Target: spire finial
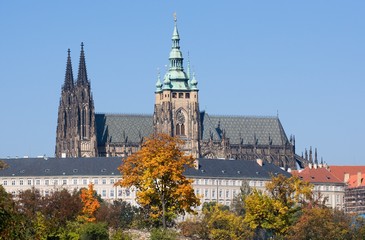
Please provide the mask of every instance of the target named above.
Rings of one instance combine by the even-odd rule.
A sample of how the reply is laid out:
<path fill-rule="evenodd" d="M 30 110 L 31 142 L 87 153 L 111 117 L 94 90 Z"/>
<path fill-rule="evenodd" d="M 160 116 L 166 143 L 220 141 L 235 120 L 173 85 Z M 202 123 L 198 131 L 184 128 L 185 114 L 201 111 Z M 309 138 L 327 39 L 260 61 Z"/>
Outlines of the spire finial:
<path fill-rule="evenodd" d="M 174 19 L 175 24 L 177 21 L 177 15 L 175 11 L 173 15 Z"/>
<path fill-rule="evenodd" d="M 88 81 L 86 68 L 85 57 L 84 48 L 84 44 L 85 43 L 81 42 L 81 48 L 80 57 L 78 73 L 77 83 L 78 85 L 81 84 L 81 85 L 88 84 Z"/>
<path fill-rule="evenodd" d="M 68 90 L 72 89 L 74 84 L 72 68 L 70 52 L 70 50 L 68 47 L 68 54 L 66 68 L 65 80 L 63 88 L 67 90 Z"/>

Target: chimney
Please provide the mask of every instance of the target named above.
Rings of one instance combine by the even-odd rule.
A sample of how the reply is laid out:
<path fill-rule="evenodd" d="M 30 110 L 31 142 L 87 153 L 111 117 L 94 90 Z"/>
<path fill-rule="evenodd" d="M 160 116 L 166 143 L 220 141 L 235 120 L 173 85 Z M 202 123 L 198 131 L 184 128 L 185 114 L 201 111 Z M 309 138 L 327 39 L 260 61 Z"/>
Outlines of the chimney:
<path fill-rule="evenodd" d="M 359 172 L 357 174 L 357 187 L 361 186 L 362 180 L 362 174 L 363 173 Z"/>
<path fill-rule="evenodd" d="M 350 174 L 348 173 L 344 173 L 344 183 L 348 183 L 350 176 Z"/>
<path fill-rule="evenodd" d="M 263 165 L 263 160 L 262 159 L 258 159 L 256 160 L 258 165 L 262 167 Z"/>

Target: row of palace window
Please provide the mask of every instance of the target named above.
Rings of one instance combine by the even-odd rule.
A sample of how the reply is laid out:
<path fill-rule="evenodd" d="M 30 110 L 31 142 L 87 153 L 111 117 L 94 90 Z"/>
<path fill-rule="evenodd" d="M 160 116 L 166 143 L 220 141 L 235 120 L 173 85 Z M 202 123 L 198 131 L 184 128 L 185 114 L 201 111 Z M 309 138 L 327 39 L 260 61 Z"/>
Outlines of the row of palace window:
<path fill-rule="evenodd" d="M 196 189 L 194 190 L 196 195 L 201 197 L 201 198 L 206 200 L 211 199 L 218 199 L 216 198 L 223 199 L 230 199 L 234 197 L 238 192 L 237 191 L 239 190 L 233 190 L 215 189 Z"/>
<path fill-rule="evenodd" d="M 105 184 L 114 184 L 117 180 L 113 178 L 109 179 L 103 178 L 99 179 L 97 178 L 93 179 L 81 178 L 83 179 L 74 178 L 72 179 L 34 179 L 36 180 L 30 179 L 25 179 L 27 180 L 21 179 L 17 180 L 13 179 L 10 180 L 4 179 L 2 183 L 3 186 L 7 186 L 10 185 L 14 186 L 33 185 L 80 185 L 78 184 L 84 185 L 88 185 L 89 183 L 93 183 L 94 185 Z"/>
<path fill-rule="evenodd" d="M 321 185 L 322 186 L 318 185 L 316 186 L 314 186 L 314 190 L 321 191 L 344 191 L 344 187 L 340 186 L 331 186 L 325 185 L 327 186 Z"/>
<path fill-rule="evenodd" d="M 116 197 L 120 198 L 125 197 L 130 197 L 131 195 L 131 190 L 129 189 L 119 189 L 116 191 L 113 189 L 105 190 L 107 189 L 98 190 L 97 188 L 96 192 L 101 195 L 102 198 L 106 198 L 108 197 L 112 198 Z M 54 190 L 52 189 L 48 189 L 44 190 L 41 190 L 40 193 L 43 196 L 48 196 L 54 192 Z M 17 193 L 16 191 L 12 191 L 12 195 L 16 197 Z"/>
<path fill-rule="evenodd" d="M 240 186 L 246 181 L 244 180 L 229 180 L 211 179 L 195 179 L 194 182 L 195 185 L 212 185 L 231 186 Z M 250 187 L 264 187 L 266 182 L 267 181 L 256 181 L 250 180 L 252 181 L 247 181 Z"/>

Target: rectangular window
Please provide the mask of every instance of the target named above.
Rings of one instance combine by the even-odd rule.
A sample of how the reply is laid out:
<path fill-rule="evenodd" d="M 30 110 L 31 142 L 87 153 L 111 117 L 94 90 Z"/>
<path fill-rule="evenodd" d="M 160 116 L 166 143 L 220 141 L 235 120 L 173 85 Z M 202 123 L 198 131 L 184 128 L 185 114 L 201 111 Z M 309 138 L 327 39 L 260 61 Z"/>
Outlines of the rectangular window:
<path fill-rule="evenodd" d="M 63 179 L 62 182 L 63 185 L 67 185 L 67 179 Z"/>
<path fill-rule="evenodd" d="M 53 182 L 54 185 L 58 185 L 58 180 L 56 179 L 54 179 Z"/>
<path fill-rule="evenodd" d="M 128 189 L 125 190 L 126 196 L 130 196 L 130 190 Z"/>
<path fill-rule="evenodd" d="M 114 190 L 112 190 L 114 189 L 110 190 L 110 197 L 114 197 Z"/>
<path fill-rule="evenodd" d="M 110 179 L 110 184 L 114 184 L 115 183 L 115 179 L 111 178 L 113 179 Z"/>
<path fill-rule="evenodd" d="M 87 185 L 87 179 L 83 179 L 82 182 L 83 180 L 83 185 Z"/>
<path fill-rule="evenodd" d="M 177 93 L 175 92 L 172 93 L 172 98 L 177 98 Z"/>
<path fill-rule="evenodd" d="M 7 184 L 7 180 L 4 180 L 3 183 L 4 186 L 8 185 Z"/>
<path fill-rule="evenodd" d="M 106 179 L 104 179 L 106 178 L 102 179 L 102 184 L 106 184 Z"/>
<path fill-rule="evenodd" d="M 94 179 L 94 184 L 97 185 L 98 183 L 98 179 Z"/>
<path fill-rule="evenodd" d="M 229 190 L 226 190 L 226 198 L 229 198 Z"/>
<path fill-rule="evenodd" d="M 222 198 L 222 190 L 219 190 L 219 197 Z"/>
<path fill-rule="evenodd" d="M 212 198 L 216 197 L 215 196 L 215 190 L 212 190 Z"/>
<path fill-rule="evenodd" d="M 209 193 L 207 189 L 205 191 L 204 197 L 205 195 L 205 199 L 206 198 L 210 197 L 208 195 Z"/>
<path fill-rule="evenodd" d="M 73 185 L 77 185 L 78 184 L 78 180 L 77 179 L 73 179 Z"/>
<path fill-rule="evenodd" d="M 19 181 L 19 185 L 23 185 L 24 183 L 24 181 L 22 179 Z"/>
<path fill-rule="evenodd" d="M 122 197 L 122 189 L 119 189 L 118 192 L 118 197 Z"/>
<path fill-rule="evenodd" d="M 205 179 L 205 185 L 208 185 L 208 181 L 209 180 Z"/>
<path fill-rule="evenodd" d="M 102 197 L 106 197 L 106 190 L 102 190 Z"/>
<path fill-rule="evenodd" d="M 40 179 L 36 179 L 35 183 L 37 184 L 35 185 L 40 185 Z"/>
<path fill-rule="evenodd" d="M 190 97 L 190 93 L 186 93 L 185 96 L 186 99 L 189 99 Z"/>
<path fill-rule="evenodd" d="M 32 185 L 32 180 L 30 179 L 27 180 L 27 185 Z"/>
<path fill-rule="evenodd" d="M 184 97 L 184 93 L 179 93 L 179 98 L 183 98 Z"/>
<path fill-rule="evenodd" d="M 47 178 L 45 181 L 45 185 L 49 185 L 49 180 Z"/>
<path fill-rule="evenodd" d="M 13 186 L 17 184 L 16 183 L 15 180 L 12 180 L 11 183 Z"/>

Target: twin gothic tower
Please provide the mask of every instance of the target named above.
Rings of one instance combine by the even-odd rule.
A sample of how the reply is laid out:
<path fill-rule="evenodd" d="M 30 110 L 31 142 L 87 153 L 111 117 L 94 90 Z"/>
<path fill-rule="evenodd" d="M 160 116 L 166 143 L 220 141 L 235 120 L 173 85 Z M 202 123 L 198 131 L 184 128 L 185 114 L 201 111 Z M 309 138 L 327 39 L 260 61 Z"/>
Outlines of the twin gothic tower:
<path fill-rule="evenodd" d="M 61 96 L 58 112 L 58 120 L 56 138 L 56 157 L 93 157 L 97 156 L 97 149 L 95 119 L 94 104 L 86 69 L 85 56 L 82 42 L 79 65 L 78 76 L 75 84 L 74 81 L 70 54 L 70 50 L 68 50 L 67 64 L 66 68 L 65 81 L 62 87 Z"/>

